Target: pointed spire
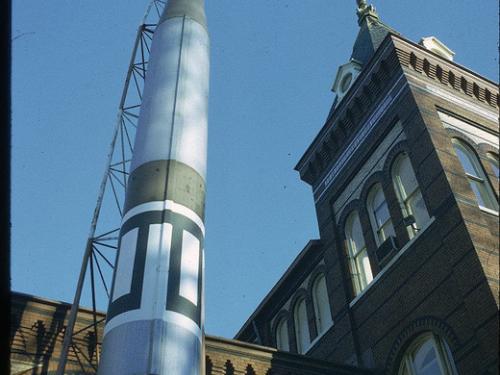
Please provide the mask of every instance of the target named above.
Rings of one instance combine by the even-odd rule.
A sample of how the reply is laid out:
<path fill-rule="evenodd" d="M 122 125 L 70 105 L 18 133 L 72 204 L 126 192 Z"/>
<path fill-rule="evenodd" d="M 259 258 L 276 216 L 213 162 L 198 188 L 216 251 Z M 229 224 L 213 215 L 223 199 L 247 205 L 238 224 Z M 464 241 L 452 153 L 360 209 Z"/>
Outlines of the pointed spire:
<path fill-rule="evenodd" d="M 379 17 L 374 6 L 370 4 L 371 5 L 368 5 L 366 0 L 356 0 L 357 6 L 357 8 L 358 24 L 361 25 L 364 19 L 368 17 L 370 17 L 377 20 L 380 18 Z"/>
<path fill-rule="evenodd" d="M 368 61 L 375 52 L 385 37 L 389 32 L 398 33 L 395 31 L 381 21 L 379 16 L 374 6 L 367 3 L 367 0 L 356 0 L 359 29 L 358 35 L 354 44 L 351 59 L 355 60 L 362 65 L 368 62 Z"/>

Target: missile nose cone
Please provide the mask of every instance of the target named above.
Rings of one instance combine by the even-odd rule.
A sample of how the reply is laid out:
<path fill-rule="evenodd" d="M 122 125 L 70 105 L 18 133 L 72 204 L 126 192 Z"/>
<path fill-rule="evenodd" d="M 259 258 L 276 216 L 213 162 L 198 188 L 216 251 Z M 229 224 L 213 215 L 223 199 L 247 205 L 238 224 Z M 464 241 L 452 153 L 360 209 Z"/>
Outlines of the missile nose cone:
<path fill-rule="evenodd" d="M 206 28 L 206 18 L 204 8 L 204 0 L 169 0 L 162 16 L 160 22 L 161 23 L 167 19 L 175 17 L 179 17 L 185 16 L 190 18 L 196 21 Z"/>

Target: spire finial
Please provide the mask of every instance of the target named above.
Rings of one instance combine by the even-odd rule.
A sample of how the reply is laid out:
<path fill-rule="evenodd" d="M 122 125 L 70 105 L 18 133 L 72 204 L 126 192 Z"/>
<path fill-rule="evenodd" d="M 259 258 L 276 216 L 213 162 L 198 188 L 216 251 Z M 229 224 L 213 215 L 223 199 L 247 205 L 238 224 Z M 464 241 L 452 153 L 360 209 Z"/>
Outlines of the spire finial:
<path fill-rule="evenodd" d="M 367 6 L 367 4 L 366 0 L 356 0 L 358 8 L 359 9 L 363 8 Z"/>
<path fill-rule="evenodd" d="M 379 18 L 375 8 L 372 4 L 368 5 L 368 4 L 366 0 L 356 0 L 357 5 L 358 25 L 359 23 L 361 26 L 361 22 L 367 17 L 372 17 L 376 19 L 378 19 Z"/>

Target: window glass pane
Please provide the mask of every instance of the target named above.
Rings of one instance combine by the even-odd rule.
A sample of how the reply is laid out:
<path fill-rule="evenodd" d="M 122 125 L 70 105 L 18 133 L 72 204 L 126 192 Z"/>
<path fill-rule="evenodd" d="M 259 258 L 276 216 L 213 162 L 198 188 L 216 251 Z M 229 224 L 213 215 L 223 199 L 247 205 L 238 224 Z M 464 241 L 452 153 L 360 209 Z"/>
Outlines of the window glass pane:
<path fill-rule="evenodd" d="M 430 363 L 436 360 L 436 353 L 433 344 L 431 340 L 428 340 L 415 352 L 414 359 L 415 368 L 420 369 L 424 367 Z"/>
<path fill-rule="evenodd" d="M 433 342 L 433 340 L 429 339 L 417 350 L 414 356 L 414 368 L 417 375 L 439 375 L 443 374 L 440 368 L 437 355 L 437 352 Z"/>
<path fill-rule="evenodd" d="M 409 210 L 411 211 L 410 214 L 414 215 L 416 226 L 417 228 L 421 229 L 429 219 L 429 217 L 422 195 L 419 190 L 414 194 L 412 195 L 408 201 Z"/>
<path fill-rule="evenodd" d="M 405 354 L 402 359 L 398 375 L 455 375 L 456 371 L 450 351 L 446 343 L 438 337 L 431 333 L 426 333 L 416 339 Z"/>
<path fill-rule="evenodd" d="M 455 143 L 454 144 L 455 150 L 465 172 L 470 175 L 475 176 L 479 178 L 479 175 L 469 154 L 463 146 L 459 144 Z"/>
<path fill-rule="evenodd" d="M 372 188 L 373 195 L 372 204 L 374 208 L 378 207 L 383 204 L 385 203 L 385 199 L 380 184 L 377 184 L 376 186 Z"/>
<path fill-rule="evenodd" d="M 348 218 L 346 226 L 347 245 L 348 247 L 351 272 L 355 293 L 359 294 L 373 278 L 372 275 L 368 255 L 366 251 L 361 225 L 358 214 L 355 212 Z"/>
<path fill-rule="evenodd" d="M 289 347 L 288 330 L 286 320 L 282 319 L 279 324 L 277 330 L 277 348 L 284 351 L 289 351 Z"/>
<path fill-rule="evenodd" d="M 372 188 L 368 197 L 368 206 L 372 227 L 375 233 L 377 242 L 379 245 L 385 241 L 388 236 L 394 235 L 394 232 L 387 203 L 380 184 L 378 184 Z"/>
<path fill-rule="evenodd" d="M 387 221 L 384 226 L 380 229 L 379 234 L 379 239 L 381 240 L 380 244 L 381 243 L 391 236 L 395 237 L 395 232 L 391 221 Z"/>
<path fill-rule="evenodd" d="M 408 157 L 403 157 L 399 164 L 397 169 L 398 171 L 397 175 L 398 175 L 400 183 L 400 192 L 402 196 L 401 198 L 404 200 L 417 188 L 418 184 L 411 165 L 410 161 Z"/>
<path fill-rule="evenodd" d="M 457 155 L 463 167 L 472 189 L 476 197 L 479 206 L 489 208 L 494 210 L 498 210 L 498 203 L 496 197 L 491 188 L 482 167 L 473 150 L 468 146 L 459 141 L 454 139 L 453 144 Z"/>
<path fill-rule="evenodd" d="M 356 214 L 353 220 L 352 225 L 352 240 L 354 241 L 355 245 L 355 250 L 358 251 L 364 247 L 364 239 L 362 231 L 361 224 L 359 218 L 360 217 Z"/>
<path fill-rule="evenodd" d="M 433 362 L 427 365 L 427 366 L 416 371 L 416 375 L 444 375 L 446 374 L 440 370 L 439 364 L 436 359 Z"/>
<path fill-rule="evenodd" d="M 388 207 L 385 201 L 383 201 L 379 206 L 374 208 L 374 214 L 376 221 L 377 227 L 379 228 L 385 224 L 389 219 L 390 221 L 390 214 L 388 208 Z"/>
<path fill-rule="evenodd" d="M 477 201 L 480 206 L 486 207 L 490 207 L 490 205 L 488 201 L 488 196 L 486 192 L 484 190 L 484 183 L 472 180 L 469 180 L 470 185 L 476 197 Z"/>
<path fill-rule="evenodd" d="M 346 230 L 346 234 L 349 250 L 351 256 L 355 256 L 355 254 L 365 246 L 364 241 L 361 225 L 358 214 L 353 212 L 347 221 Z"/>
<path fill-rule="evenodd" d="M 309 342 L 309 333 L 307 315 L 305 300 L 301 300 L 297 305 L 295 310 L 295 314 L 296 320 L 295 319 L 296 327 L 297 341 L 298 349 L 299 353 L 303 353 L 308 348 Z"/>
<path fill-rule="evenodd" d="M 373 280 L 373 275 L 372 275 L 370 263 L 367 251 L 365 250 L 360 252 L 356 258 L 356 265 L 358 269 L 359 275 L 359 282 L 362 290 Z"/>
<path fill-rule="evenodd" d="M 409 158 L 406 156 L 402 156 L 400 160 L 395 165 L 393 172 L 393 182 L 398 194 L 398 196 L 404 216 L 408 216 L 413 215 L 415 220 L 415 224 L 411 224 L 407 226 L 407 229 L 410 239 L 414 237 L 418 228 L 422 228 L 429 219 L 429 215 L 427 210 L 421 193 L 413 170 Z"/>
<path fill-rule="evenodd" d="M 316 319 L 317 327 L 319 333 L 323 333 L 332 323 L 332 321 L 329 302 L 326 285 L 326 281 L 324 276 L 319 276 L 315 282 L 314 291 L 314 296 Z"/>
<path fill-rule="evenodd" d="M 357 264 L 355 258 L 350 258 L 350 262 L 349 262 L 351 274 L 352 276 L 352 280 L 355 292 L 356 295 L 360 293 L 362 289 L 362 287 L 360 284 L 360 277 Z"/>

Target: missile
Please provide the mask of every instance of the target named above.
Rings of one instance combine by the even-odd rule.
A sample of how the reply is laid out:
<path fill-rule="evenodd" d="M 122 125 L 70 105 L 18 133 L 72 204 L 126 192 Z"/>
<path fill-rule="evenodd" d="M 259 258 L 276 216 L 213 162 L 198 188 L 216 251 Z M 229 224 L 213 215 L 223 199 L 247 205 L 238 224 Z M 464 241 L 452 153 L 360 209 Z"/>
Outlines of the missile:
<path fill-rule="evenodd" d="M 204 223 L 209 73 L 209 41 L 203 0 L 169 0 L 154 32 L 127 187 L 111 293 L 104 332 L 101 358 L 98 371 L 99 375 L 121 374 L 196 375 L 204 373 Z"/>

